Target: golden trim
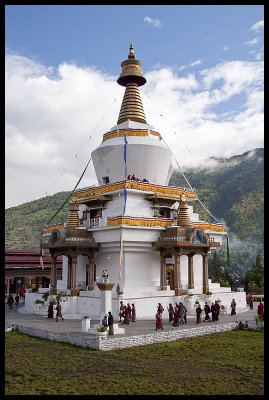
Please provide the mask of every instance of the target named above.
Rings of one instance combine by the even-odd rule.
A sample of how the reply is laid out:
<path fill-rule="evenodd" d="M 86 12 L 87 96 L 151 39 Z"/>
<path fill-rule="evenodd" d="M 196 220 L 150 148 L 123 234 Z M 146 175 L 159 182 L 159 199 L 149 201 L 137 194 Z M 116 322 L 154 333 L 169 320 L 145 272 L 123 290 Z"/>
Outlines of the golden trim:
<path fill-rule="evenodd" d="M 226 232 L 226 226 L 221 224 L 216 224 L 208 222 L 202 222 L 204 223 L 198 222 L 193 222 L 194 227 L 197 228 L 202 228 L 204 230 L 211 230 L 221 232 Z"/>
<path fill-rule="evenodd" d="M 108 218 L 107 221 L 107 226 L 127 225 L 134 226 L 144 226 L 148 227 L 157 226 L 164 227 L 171 226 L 175 220 L 171 219 L 151 218 L 138 218 L 122 216 L 118 216 L 120 217 Z"/>
<path fill-rule="evenodd" d="M 155 131 L 150 130 L 150 134 L 151 134 L 155 136 L 159 137 L 160 140 L 162 140 L 162 138 L 160 134 L 161 133 L 159 133 Z"/>
<path fill-rule="evenodd" d="M 125 136 L 123 135 L 130 136 L 148 136 L 148 130 L 132 129 L 119 129 L 119 136 Z"/>
<path fill-rule="evenodd" d="M 72 194 L 70 199 L 74 199 L 78 200 L 81 196 L 81 198 L 91 195 L 100 194 L 114 191 L 124 189 L 124 188 L 129 189 L 135 189 L 139 190 L 152 192 L 157 193 L 180 195 L 184 193 L 186 197 L 191 198 L 197 198 L 196 193 L 186 191 L 185 189 L 173 187 L 156 185 L 138 181 L 129 181 L 125 180 L 127 181 L 122 181 L 93 188 L 86 189 Z"/>
<path fill-rule="evenodd" d="M 51 231 L 55 229 L 55 230 L 59 229 L 64 228 L 64 224 L 56 224 L 58 225 L 53 225 L 43 228 L 42 232 Z"/>
<path fill-rule="evenodd" d="M 117 137 L 117 130 L 115 130 L 104 134 L 103 137 L 102 143 L 107 140 L 113 138 Z"/>
<path fill-rule="evenodd" d="M 150 130 L 148 133 L 148 130 L 146 129 L 133 129 L 129 128 L 131 129 L 119 129 L 117 133 L 117 130 L 116 130 L 109 132 L 108 132 L 103 135 L 102 143 L 107 140 L 117 137 L 121 137 L 125 135 L 128 136 L 149 136 L 149 132 L 151 135 L 156 136 L 161 140 L 162 140 L 162 136 L 158 132 Z"/>
<path fill-rule="evenodd" d="M 115 284 L 114 283 L 110 283 L 106 282 L 108 283 L 103 282 L 99 282 L 98 284 L 97 282 L 97 287 L 98 285 L 99 290 L 112 290 L 112 289 Z"/>

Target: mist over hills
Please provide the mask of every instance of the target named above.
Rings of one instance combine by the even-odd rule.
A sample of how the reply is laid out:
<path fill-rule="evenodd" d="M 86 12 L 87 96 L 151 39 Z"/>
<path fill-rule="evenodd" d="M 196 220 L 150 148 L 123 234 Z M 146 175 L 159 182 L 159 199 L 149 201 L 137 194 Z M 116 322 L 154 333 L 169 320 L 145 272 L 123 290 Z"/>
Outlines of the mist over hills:
<path fill-rule="evenodd" d="M 230 242 L 230 249 L 232 253 L 231 261 L 231 269 L 238 274 L 251 266 L 257 254 L 260 253 L 263 260 L 264 214 L 264 148 L 259 148 L 228 158 L 217 158 L 213 157 L 207 160 L 198 167 L 183 169 L 184 174 L 196 192 L 201 201 L 217 221 L 225 223 L 229 234 Z M 41 232 L 44 226 L 66 199 L 70 192 L 60 192 L 50 196 L 48 196 L 13 207 L 6 209 L 5 214 L 5 248 L 30 249 L 39 249 Z M 170 186 L 187 187 L 186 181 L 179 170 L 174 170 L 169 183 Z M 214 220 L 201 205 L 198 201 L 194 201 L 194 212 L 199 213 L 200 220 L 210 221 Z M 68 213 L 68 202 L 51 223 L 61 223 L 67 221 Z M 225 266 L 225 244 L 219 252 Z"/>

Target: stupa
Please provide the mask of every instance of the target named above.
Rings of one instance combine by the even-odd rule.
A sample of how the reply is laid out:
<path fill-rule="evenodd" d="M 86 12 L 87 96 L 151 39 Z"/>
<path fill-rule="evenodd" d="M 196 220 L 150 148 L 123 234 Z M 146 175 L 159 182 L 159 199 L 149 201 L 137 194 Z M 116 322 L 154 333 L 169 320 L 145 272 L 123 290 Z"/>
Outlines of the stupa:
<path fill-rule="evenodd" d="M 103 271 L 107 271 L 111 284 L 111 300 L 112 314 L 117 318 L 119 311 L 119 302 L 134 303 L 137 311 L 137 319 L 154 319 L 158 302 L 166 308 L 170 303 L 183 302 L 187 307 L 189 316 L 195 313 L 195 301 L 203 301 L 219 299 L 228 308 L 232 298 L 236 298 L 238 308 L 245 308 L 245 293 L 234 293 L 228 288 L 223 288 L 217 283 L 212 283 L 208 276 L 208 252 L 222 245 L 222 238 L 226 233 L 225 225 L 219 223 L 200 221 L 198 214 L 193 212 L 193 203 L 198 197 L 193 190 L 168 185 L 172 170 L 172 152 L 164 143 L 160 133 L 152 126 L 147 123 L 139 91 L 139 87 L 145 84 L 146 80 L 141 70 L 142 63 L 136 59 L 132 45 L 127 59 L 121 63 L 122 72 L 117 81 L 119 85 L 126 87 L 117 123 L 103 135 L 102 143 L 92 152 L 92 158 L 99 186 L 90 187 L 73 192 L 71 196 L 68 221 L 61 225 L 51 225 L 43 229 L 41 247 L 49 250 L 52 256 L 52 277 L 50 293 L 64 292 L 69 296 L 62 308 L 63 313 L 85 314 L 94 319 L 100 319 L 100 284 Z M 59 255 L 63 255 L 63 274 L 61 280 L 56 281 L 56 260 Z M 117 287 L 124 294 L 119 295 Z"/>

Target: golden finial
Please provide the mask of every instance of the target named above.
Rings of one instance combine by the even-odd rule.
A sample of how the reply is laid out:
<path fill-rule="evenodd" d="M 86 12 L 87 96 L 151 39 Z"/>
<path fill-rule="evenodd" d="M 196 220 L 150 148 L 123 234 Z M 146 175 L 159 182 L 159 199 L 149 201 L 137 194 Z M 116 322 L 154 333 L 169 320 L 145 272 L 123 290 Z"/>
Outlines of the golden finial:
<path fill-rule="evenodd" d="M 130 49 L 129 47 L 130 51 L 128 57 L 129 59 L 134 58 L 135 58 L 135 53 L 134 53 L 132 44 L 131 42 Z"/>
<path fill-rule="evenodd" d="M 146 120 L 141 99 L 138 88 L 146 83 L 146 80 L 141 70 L 142 62 L 135 59 L 135 55 L 133 51 L 132 42 L 130 46 L 130 51 L 127 59 L 121 63 L 122 71 L 120 76 L 117 81 L 119 85 L 127 87 L 126 88 L 117 124 L 119 124 L 125 121 L 130 120 L 146 124 Z"/>
<path fill-rule="evenodd" d="M 179 212 L 177 217 L 177 221 L 176 225 L 179 226 L 188 228 L 193 227 L 193 224 L 191 220 L 188 212 L 188 208 L 186 196 L 183 194 L 182 194 L 180 199 L 178 208 Z"/>
<path fill-rule="evenodd" d="M 66 225 L 66 229 L 73 229 L 82 225 L 81 224 L 78 214 L 79 209 L 78 207 L 77 200 L 75 199 L 71 199 L 69 207 L 68 218 L 67 224 Z"/>

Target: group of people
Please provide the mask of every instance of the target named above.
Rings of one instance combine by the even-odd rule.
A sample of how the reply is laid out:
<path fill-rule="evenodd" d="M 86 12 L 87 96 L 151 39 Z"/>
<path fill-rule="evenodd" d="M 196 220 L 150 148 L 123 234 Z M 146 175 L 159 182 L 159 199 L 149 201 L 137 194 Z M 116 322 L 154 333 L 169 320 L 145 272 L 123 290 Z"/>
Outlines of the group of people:
<path fill-rule="evenodd" d="M 103 325 L 106 329 L 108 326 L 109 330 L 109 335 L 114 335 L 114 328 L 113 323 L 114 325 L 114 320 L 111 312 L 109 310 L 108 315 L 106 314 L 103 319 L 102 322 L 102 327 Z"/>
<path fill-rule="evenodd" d="M 59 317 L 60 318 L 64 321 L 62 314 L 61 303 L 60 305 L 60 300 L 61 299 L 57 298 L 56 313 L 56 318 L 55 322 L 58 322 Z M 54 304 L 51 300 L 48 309 L 48 318 L 50 318 L 52 319 L 54 315 Z"/>
<path fill-rule="evenodd" d="M 206 302 L 205 301 L 204 310 L 205 316 L 203 321 L 206 322 L 206 321 L 211 322 L 211 321 L 214 322 L 219 320 L 220 308 L 218 301 L 215 301 L 215 303 L 212 302 L 211 306 Z M 198 306 L 196 308 L 196 324 L 200 324 L 202 322 L 201 319 L 202 309 L 199 303 Z M 212 314 L 212 319 L 210 319 L 210 315 L 208 314 Z"/>
<path fill-rule="evenodd" d="M 15 300 L 14 299 L 13 295 L 11 293 L 7 300 L 7 304 L 8 304 L 10 309 L 13 309 L 13 305 L 14 301 L 15 301 L 16 308 L 20 307 L 19 306 L 19 304 L 20 298 L 19 293 L 17 293 L 15 297 Z"/>
<path fill-rule="evenodd" d="M 17 309 L 19 306 L 19 302 L 21 298 L 23 300 L 25 295 L 25 291 L 24 287 L 21 287 L 19 291 L 20 292 L 16 294 L 15 299 L 14 301 L 14 299 L 13 295 L 11 294 L 8 296 L 7 303 L 9 305 L 10 309 L 13 309 L 13 304 L 14 302 L 15 300 L 15 304 Z"/>
<path fill-rule="evenodd" d="M 264 321 L 264 303 L 263 305 L 262 300 L 260 300 L 259 303 L 257 311 L 258 316 L 261 316 L 263 319 Z M 247 293 L 246 298 L 247 304 L 249 305 L 250 309 L 253 309 L 253 299 L 251 294 L 249 293 Z"/>
<path fill-rule="evenodd" d="M 136 322 L 136 309 L 134 304 L 132 302 L 132 306 L 130 306 L 130 303 L 127 303 L 127 306 L 123 304 L 123 301 L 120 301 L 120 305 L 119 320 L 122 324 L 126 324 L 129 325 L 129 322 Z M 122 320 L 123 318 L 123 322 Z"/>
<path fill-rule="evenodd" d="M 175 304 L 175 308 L 174 309 L 171 303 L 170 303 L 168 308 L 167 308 L 169 315 L 169 322 L 172 322 L 172 328 L 179 327 L 179 324 L 182 324 L 187 323 L 187 315 L 186 317 L 187 310 L 185 306 L 184 306 L 182 302 L 180 302 Z"/>
<path fill-rule="evenodd" d="M 130 177 L 130 173 L 127 178 L 127 180 L 141 181 L 144 182 L 148 183 L 149 181 L 148 180 L 144 178 L 143 180 L 139 178 L 136 178 L 134 174 L 133 173 L 132 177 Z"/>

